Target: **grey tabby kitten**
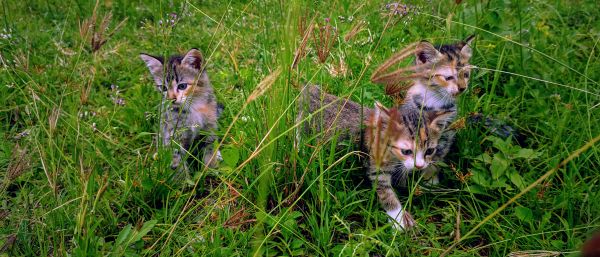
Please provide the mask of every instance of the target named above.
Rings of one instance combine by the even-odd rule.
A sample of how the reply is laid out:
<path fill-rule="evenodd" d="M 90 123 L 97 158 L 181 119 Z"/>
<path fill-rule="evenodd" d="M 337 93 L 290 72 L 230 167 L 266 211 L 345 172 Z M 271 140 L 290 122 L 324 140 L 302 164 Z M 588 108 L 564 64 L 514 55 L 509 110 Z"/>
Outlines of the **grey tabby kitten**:
<path fill-rule="evenodd" d="M 160 135 L 163 145 L 168 146 L 174 141 L 181 146 L 174 150 L 171 168 L 176 169 L 181 166 L 182 155 L 189 151 L 195 156 L 201 154 L 203 164 L 214 168 L 221 159 L 220 152 L 214 153 L 213 142 L 218 138 L 213 134 L 217 127 L 218 111 L 219 107 L 207 74 L 203 68 L 204 60 L 199 50 L 191 49 L 184 56 L 176 55 L 172 56 L 165 62 L 163 58 L 140 53 L 141 58 L 147 65 L 159 91 L 163 93 L 162 107 L 164 111 L 160 126 L 161 128 Z M 184 169 L 188 168 L 184 162 Z"/>

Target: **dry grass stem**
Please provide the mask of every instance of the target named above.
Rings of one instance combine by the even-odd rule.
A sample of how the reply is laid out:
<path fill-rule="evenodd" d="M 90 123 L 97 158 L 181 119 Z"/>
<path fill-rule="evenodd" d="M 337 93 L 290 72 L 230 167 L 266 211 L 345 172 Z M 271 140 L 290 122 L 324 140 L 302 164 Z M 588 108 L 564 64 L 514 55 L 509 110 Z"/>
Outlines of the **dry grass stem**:
<path fill-rule="evenodd" d="M 10 183 L 20 176 L 26 171 L 30 168 L 30 160 L 27 149 L 23 148 L 17 143 L 13 149 L 10 162 L 7 171 L 6 183 Z"/>
<path fill-rule="evenodd" d="M 90 67 L 89 78 L 89 79 L 86 84 L 82 84 L 80 91 L 80 101 L 81 105 L 83 105 L 87 103 L 89 98 L 90 92 L 93 85 L 94 77 L 95 79 L 96 70 L 94 67 Z"/>
<path fill-rule="evenodd" d="M 281 72 L 281 68 L 277 69 L 267 76 L 260 82 L 252 93 L 248 98 L 246 101 L 248 103 L 253 101 L 265 93 L 273 84 L 279 76 Z"/>
<path fill-rule="evenodd" d="M 58 120 L 60 115 L 60 108 L 57 108 L 56 106 L 54 107 L 53 107 L 51 112 L 48 118 L 49 126 L 49 130 L 50 134 L 54 134 L 53 133 L 56 129 Z"/>
<path fill-rule="evenodd" d="M 554 251 L 538 250 L 527 250 L 525 251 L 518 251 L 509 253 L 508 257 L 539 257 L 558 256 L 562 254 L 559 252 Z"/>
<path fill-rule="evenodd" d="M 316 29 L 316 33 L 314 32 L 312 33 L 313 39 L 317 53 L 317 57 L 320 63 L 325 63 L 328 57 L 334 42 L 336 38 L 336 32 L 334 27 L 330 24 L 328 19 L 325 20 L 325 25 L 322 26 L 318 25 Z"/>
<path fill-rule="evenodd" d="M 364 30 L 366 23 L 365 21 L 359 21 L 355 23 L 351 29 L 344 37 L 344 41 L 347 42 L 351 41 L 357 34 Z"/>
<path fill-rule="evenodd" d="M 306 56 L 306 47 L 309 39 L 312 34 L 312 32 L 314 29 L 314 16 L 312 21 L 311 19 L 311 21 L 309 27 L 305 29 L 303 29 L 304 24 L 302 18 L 299 24 L 300 33 L 304 36 L 303 37 L 301 42 L 300 45 L 296 51 L 294 55 L 294 59 L 292 65 L 292 69 L 296 67 L 300 60 Z"/>

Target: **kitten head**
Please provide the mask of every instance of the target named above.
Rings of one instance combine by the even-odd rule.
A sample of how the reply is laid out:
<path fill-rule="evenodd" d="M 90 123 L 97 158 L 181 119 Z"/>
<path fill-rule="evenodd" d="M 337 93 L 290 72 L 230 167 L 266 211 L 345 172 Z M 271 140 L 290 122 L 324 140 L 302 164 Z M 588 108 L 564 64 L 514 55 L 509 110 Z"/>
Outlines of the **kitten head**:
<path fill-rule="evenodd" d="M 469 60 L 473 54 L 470 45 L 476 36 L 472 35 L 464 40 L 456 43 L 447 45 L 435 46 L 426 41 L 420 42 L 415 53 L 415 61 L 417 65 L 424 64 L 429 64 L 420 72 L 425 72 L 426 76 L 420 79 L 420 82 L 427 86 L 432 91 L 442 96 L 448 96 L 455 97 L 467 89 L 470 72 Z"/>
<path fill-rule="evenodd" d="M 382 166 L 386 166 L 390 164 L 401 162 L 405 168 L 409 171 L 416 169 L 420 170 L 425 168 L 432 163 L 432 158 L 435 153 L 441 133 L 452 118 L 453 112 L 447 111 L 422 111 L 418 109 L 407 106 L 388 109 L 377 103 L 367 122 L 367 132 L 365 136 L 368 145 L 372 160 L 374 160 L 376 165 Z"/>
<path fill-rule="evenodd" d="M 147 54 L 140 54 L 141 59 L 145 62 L 151 73 L 156 84 L 158 90 L 162 92 L 167 99 L 171 100 L 176 104 L 183 104 L 197 92 L 201 91 L 203 87 L 209 85 L 207 74 L 203 70 L 204 59 L 198 49 L 193 48 L 187 52 L 184 56 L 171 56 L 165 64 L 164 58 L 152 56 Z"/>

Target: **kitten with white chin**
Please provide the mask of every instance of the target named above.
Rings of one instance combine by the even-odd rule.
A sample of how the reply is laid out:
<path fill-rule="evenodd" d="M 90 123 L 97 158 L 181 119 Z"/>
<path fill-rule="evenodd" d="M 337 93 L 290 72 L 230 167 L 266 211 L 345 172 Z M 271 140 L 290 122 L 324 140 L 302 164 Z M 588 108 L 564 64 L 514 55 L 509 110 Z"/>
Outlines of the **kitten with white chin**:
<path fill-rule="evenodd" d="M 435 46 L 426 41 L 419 42 L 415 55 L 415 63 L 416 67 L 424 67 L 415 71 L 424 75 L 415 78 L 412 85 L 408 90 L 406 98 L 407 102 L 413 104 L 419 108 L 424 108 L 428 110 L 449 110 L 455 107 L 456 98 L 467 89 L 470 76 L 470 68 L 469 61 L 472 55 L 472 50 L 470 46 L 475 36 L 471 36 L 466 39 L 453 44 Z"/>
<path fill-rule="evenodd" d="M 213 149 L 213 144 L 217 138 L 213 133 L 217 128 L 217 121 L 219 114 L 219 106 L 216 101 L 215 95 L 207 74 L 204 69 L 204 60 L 199 50 L 194 48 L 188 51 L 184 56 L 176 55 L 166 59 L 146 54 L 140 54 L 141 59 L 146 63 L 154 80 L 158 90 L 163 93 L 162 109 L 163 113 L 160 125 L 161 129 L 160 134 L 164 146 L 168 146 L 174 141 L 181 146 L 174 150 L 171 168 L 176 169 L 181 166 L 182 153 L 189 152 L 195 156 L 200 153 L 202 164 L 214 168 L 221 159 L 220 152 Z M 198 158 L 190 158 L 191 163 Z M 185 162 L 182 168 L 187 169 Z"/>
<path fill-rule="evenodd" d="M 449 123 L 455 120 L 457 113 L 456 98 L 468 88 L 471 67 L 469 61 L 472 56 L 471 44 L 476 36 L 472 35 L 464 40 L 451 44 L 435 46 L 426 41 L 419 42 L 415 55 L 415 67 L 424 67 L 421 69 L 417 69 L 416 72 L 424 75 L 414 78 L 413 83 L 407 92 L 405 103 L 423 111 L 443 111 L 453 113 L 447 120 Z M 437 162 L 442 161 L 448 153 L 456 135 L 455 129 L 446 129 L 441 135 L 439 141 L 433 160 Z M 439 180 L 437 174 L 437 167 L 431 166 L 424 170 L 424 175 L 430 184 L 437 184 Z"/>
<path fill-rule="evenodd" d="M 440 137 L 445 128 L 448 118 L 454 114 L 448 111 L 422 111 L 407 105 L 388 109 L 377 103 L 366 122 L 366 129 L 364 142 L 369 154 L 369 163 L 368 176 L 375 185 L 379 201 L 390 217 L 395 220 L 394 226 L 398 229 L 407 229 L 414 226 L 415 222 L 410 214 L 404 210 L 393 188 L 396 185 L 405 186 L 409 174 L 416 170 L 423 170 L 435 164 L 434 156 L 438 147 Z"/>

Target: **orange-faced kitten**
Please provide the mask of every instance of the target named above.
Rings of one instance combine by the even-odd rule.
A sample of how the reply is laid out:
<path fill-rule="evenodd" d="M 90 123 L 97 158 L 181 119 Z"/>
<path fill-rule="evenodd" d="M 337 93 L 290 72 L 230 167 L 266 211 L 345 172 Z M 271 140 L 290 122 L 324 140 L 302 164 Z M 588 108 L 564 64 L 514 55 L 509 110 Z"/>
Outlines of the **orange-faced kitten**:
<path fill-rule="evenodd" d="M 393 189 L 393 185 L 405 185 L 407 177 L 413 170 L 425 170 L 435 162 L 434 156 L 438 148 L 440 137 L 453 113 L 446 111 L 424 111 L 405 105 L 395 108 L 388 109 L 377 103 L 366 122 L 367 126 L 365 136 L 364 143 L 368 150 L 370 156 L 368 174 L 371 181 L 376 184 L 376 189 L 379 201 L 388 215 L 396 221 L 395 227 L 399 229 L 406 229 L 415 225 L 411 215 L 403 209 L 401 204 Z"/>

